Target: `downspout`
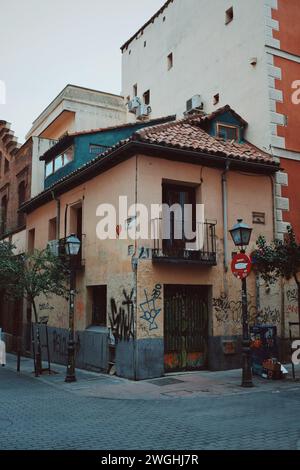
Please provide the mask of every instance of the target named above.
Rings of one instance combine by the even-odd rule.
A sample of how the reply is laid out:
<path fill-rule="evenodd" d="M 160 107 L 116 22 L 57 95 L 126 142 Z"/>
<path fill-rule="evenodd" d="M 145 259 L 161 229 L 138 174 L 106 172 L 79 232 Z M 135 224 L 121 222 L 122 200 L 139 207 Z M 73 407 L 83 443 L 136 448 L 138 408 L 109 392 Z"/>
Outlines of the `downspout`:
<path fill-rule="evenodd" d="M 227 174 L 231 165 L 228 159 L 226 162 L 225 170 L 222 174 L 222 194 L 223 216 L 223 240 L 224 246 L 223 244 L 224 252 L 224 272 L 227 273 L 228 271 L 228 189 Z M 224 282 L 225 287 L 225 291 L 227 291 L 227 281 Z"/>
<path fill-rule="evenodd" d="M 138 273 L 138 259 L 139 259 L 137 251 L 137 238 L 135 235 L 135 248 L 134 253 L 132 257 L 132 264 L 134 276 L 134 288 L 135 292 L 134 297 L 134 337 L 133 350 L 134 358 L 133 356 L 134 364 L 134 380 L 137 380 L 137 366 L 138 362 L 137 353 L 137 305 Z M 135 177 L 135 205 L 137 205 L 138 197 L 138 157 L 136 154 Z M 136 228 L 136 223 L 135 226 Z"/>
<path fill-rule="evenodd" d="M 281 318 L 280 325 L 281 329 L 280 336 L 282 343 L 284 343 L 285 335 L 285 292 L 284 287 L 285 289 L 285 283 L 283 278 L 281 278 L 279 282 L 280 282 L 281 292 Z M 272 202 L 273 218 L 273 237 L 274 241 L 277 237 L 276 222 L 276 188 L 275 179 L 274 175 L 270 175 L 270 179 L 271 183 L 273 200 Z M 282 355 L 282 350 L 281 353 Z"/>
<path fill-rule="evenodd" d="M 272 208 L 273 228 L 273 235 L 274 241 L 276 238 L 276 187 L 273 175 L 270 175 L 270 179 L 272 188 L 273 199 Z"/>
<path fill-rule="evenodd" d="M 67 237 L 67 217 L 69 204 L 66 204 L 64 218 L 64 239 L 68 238 Z"/>
<path fill-rule="evenodd" d="M 60 199 L 56 197 L 54 191 L 51 191 L 52 198 L 56 201 L 56 218 L 57 222 L 56 227 L 56 239 L 59 240 L 60 238 L 60 207 L 61 209 L 60 203 Z"/>

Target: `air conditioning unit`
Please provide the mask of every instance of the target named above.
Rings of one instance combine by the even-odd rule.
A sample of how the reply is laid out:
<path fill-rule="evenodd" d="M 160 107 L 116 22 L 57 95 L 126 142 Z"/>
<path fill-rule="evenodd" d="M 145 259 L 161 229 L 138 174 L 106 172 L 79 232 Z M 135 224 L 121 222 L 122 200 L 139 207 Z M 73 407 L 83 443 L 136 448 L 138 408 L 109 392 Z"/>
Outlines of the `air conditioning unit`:
<path fill-rule="evenodd" d="M 140 105 L 136 110 L 136 115 L 137 119 L 142 120 L 146 118 L 151 114 L 152 110 L 151 106 L 147 105 Z"/>
<path fill-rule="evenodd" d="M 127 103 L 128 109 L 129 112 L 135 114 L 136 114 L 136 110 L 142 105 L 141 99 L 138 97 L 134 97 L 132 100 Z"/>
<path fill-rule="evenodd" d="M 59 240 L 51 240 L 53 241 L 49 241 L 47 245 L 50 251 L 53 255 L 58 257 L 60 253 L 59 246 Z"/>
<path fill-rule="evenodd" d="M 186 113 L 191 113 L 198 110 L 203 110 L 203 108 L 204 106 L 200 95 L 194 95 L 192 98 L 187 101 L 186 106 Z"/>

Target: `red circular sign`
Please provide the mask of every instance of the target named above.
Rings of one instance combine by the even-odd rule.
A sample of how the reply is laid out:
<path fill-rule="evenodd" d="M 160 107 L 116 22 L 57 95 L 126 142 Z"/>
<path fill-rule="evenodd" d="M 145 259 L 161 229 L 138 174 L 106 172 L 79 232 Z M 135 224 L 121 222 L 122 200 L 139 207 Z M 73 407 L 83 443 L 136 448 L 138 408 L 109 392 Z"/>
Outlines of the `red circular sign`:
<path fill-rule="evenodd" d="M 243 253 L 238 253 L 240 254 L 235 255 L 232 260 L 231 267 L 232 272 L 237 278 L 241 279 L 245 279 L 250 273 L 252 265 L 252 262 L 250 257 Z"/>

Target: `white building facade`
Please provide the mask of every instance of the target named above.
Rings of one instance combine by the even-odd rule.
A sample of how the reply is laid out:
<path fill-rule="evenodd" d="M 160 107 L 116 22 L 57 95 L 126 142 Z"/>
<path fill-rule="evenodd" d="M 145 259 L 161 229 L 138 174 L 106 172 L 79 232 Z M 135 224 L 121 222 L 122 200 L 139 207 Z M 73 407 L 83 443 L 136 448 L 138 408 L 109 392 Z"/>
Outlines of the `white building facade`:
<path fill-rule="evenodd" d="M 292 85 L 290 94 L 284 93 L 280 84 L 283 77 L 287 80 L 294 63 L 298 68 L 300 78 L 300 35 L 290 27 L 289 16 L 300 19 L 300 2 L 279 0 L 168 0 L 156 14 L 133 36 L 122 47 L 122 94 L 130 101 L 136 96 L 151 107 L 151 118 L 173 114 L 180 118 L 191 106 L 190 98 L 195 97 L 195 106 L 209 113 L 229 103 L 249 124 L 246 137 L 250 142 L 279 158 L 300 159 L 300 142 L 293 139 L 288 143 L 283 133 L 295 132 L 300 121 L 290 108 Z M 282 238 L 287 226 L 286 215 L 290 209 L 288 197 L 283 192 L 288 183 L 288 175 L 280 173 L 276 181 L 276 195 L 274 212 L 276 219 L 276 236 Z M 279 64 L 278 58 L 288 62 Z"/>

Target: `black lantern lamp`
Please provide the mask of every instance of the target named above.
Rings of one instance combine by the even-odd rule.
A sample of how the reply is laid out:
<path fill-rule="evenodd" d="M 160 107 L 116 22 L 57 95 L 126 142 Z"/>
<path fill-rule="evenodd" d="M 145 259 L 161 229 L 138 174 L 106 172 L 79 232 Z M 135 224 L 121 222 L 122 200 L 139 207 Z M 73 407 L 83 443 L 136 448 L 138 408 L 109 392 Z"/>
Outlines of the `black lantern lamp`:
<path fill-rule="evenodd" d="M 233 228 L 230 231 L 231 236 L 235 245 L 236 246 L 240 247 L 241 252 L 245 252 L 245 247 L 248 246 L 250 241 L 252 230 L 248 225 L 244 223 L 242 219 L 238 219 L 237 224 L 235 224 Z"/>
<path fill-rule="evenodd" d="M 68 236 L 65 242 L 65 246 L 66 254 L 71 257 L 71 256 L 75 256 L 79 254 L 80 248 L 81 243 L 79 239 L 77 238 L 75 234 L 70 234 L 72 235 Z"/>

